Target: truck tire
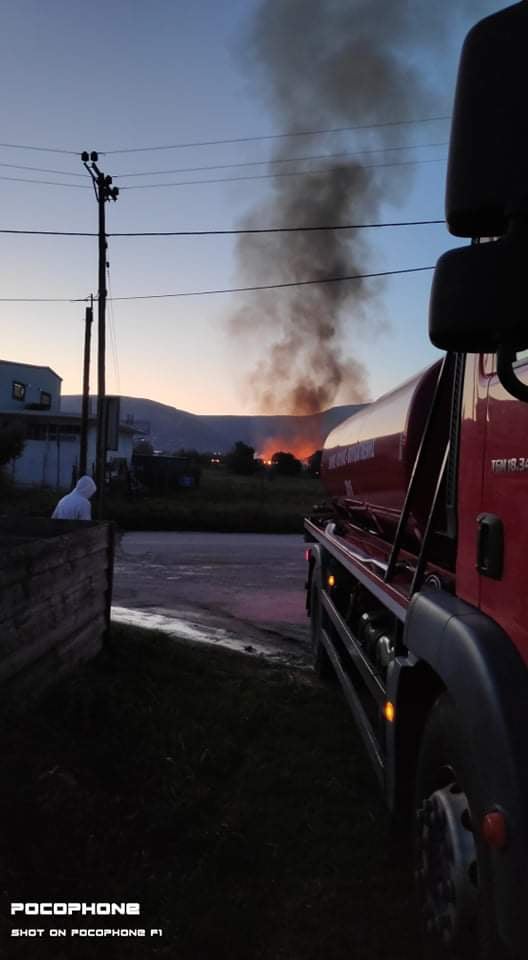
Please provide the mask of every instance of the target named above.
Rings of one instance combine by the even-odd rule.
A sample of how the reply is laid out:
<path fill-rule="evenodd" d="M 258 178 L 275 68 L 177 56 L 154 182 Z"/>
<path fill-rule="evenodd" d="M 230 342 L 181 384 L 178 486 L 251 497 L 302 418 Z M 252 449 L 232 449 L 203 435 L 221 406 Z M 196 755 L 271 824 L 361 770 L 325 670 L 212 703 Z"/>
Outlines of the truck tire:
<path fill-rule="evenodd" d="M 332 681 L 335 677 L 331 662 L 329 658 L 321 638 L 322 614 L 320 569 L 317 565 L 313 572 L 310 597 L 310 633 L 313 657 L 313 661 L 314 670 L 321 680 L 328 682 Z"/>
<path fill-rule="evenodd" d="M 415 884 L 425 949 L 425 960 L 513 960 L 494 932 L 485 852 L 472 830 L 472 811 L 475 801 L 465 793 L 469 747 L 454 704 L 448 694 L 441 694 L 430 713 L 422 736 L 416 775 L 413 827 L 413 851 Z"/>

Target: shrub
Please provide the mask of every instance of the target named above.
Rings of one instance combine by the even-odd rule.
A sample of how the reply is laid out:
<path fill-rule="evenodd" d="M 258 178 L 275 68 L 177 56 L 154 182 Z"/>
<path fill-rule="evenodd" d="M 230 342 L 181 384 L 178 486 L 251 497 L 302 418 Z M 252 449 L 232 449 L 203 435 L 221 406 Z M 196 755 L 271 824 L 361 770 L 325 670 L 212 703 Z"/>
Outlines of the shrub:
<path fill-rule="evenodd" d="M 235 444 L 233 449 L 226 455 L 226 463 L 228 470 L 236 474 L 243 475 L 249 475 L 255 472 L 257 464 L 254 459 L 255 450 L 250 446 L 240 441 Z"/>
<path fill-rule="evenodd" d="M 25 435 L 23 428 L 17 424 L 8 424 L 0 427 L 0 468 L 8 464 L 11 460 L 20 457 L 24 449 Z"/>

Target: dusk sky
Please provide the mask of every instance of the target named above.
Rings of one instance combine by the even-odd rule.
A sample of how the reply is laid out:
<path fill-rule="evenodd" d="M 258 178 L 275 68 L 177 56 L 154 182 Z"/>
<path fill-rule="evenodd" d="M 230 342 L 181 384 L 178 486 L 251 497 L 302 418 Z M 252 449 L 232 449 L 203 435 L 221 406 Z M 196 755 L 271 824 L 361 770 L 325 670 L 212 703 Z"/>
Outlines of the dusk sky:
<path fill-rule="evenodd" d="M 282 159 L 377 150 L 360 158 L 366 164 L 400 164 L 368 174 L 379 178 L 381 220 L 442 219 L 449 121 L 439 120 L 388 127 L 382 147 L 375 129 L 282 139 L 145 151 L 137 148 L 267 136 L 287 132 L 269 94 L 273 81 L 261 77 L 250 40 L 256 16 L 280 19 L 281 0 L 153 0 L 150 4 L 127 0 L 48 0 L 3 0 L 0 51 L 3 85 L 0 159 L 1 229 L 96 231 L 97 207 L 92 186 L 79 157 L 83 149 L 100 151 L 100 165 L 122 191 L 116 204 L 107 204 L 108 232 L 237 229 L 247 217 L 261 227 L 274 226 L 276 180 L 263 177 L 275 171 L 321 170 L 324 159 L 269 165 L 279 142 Z M 292 293 L 282 289 L 250 294 L 224 294 L 108 303 L 107 392 L 154 399 L 196 413 L 259 413 L 250 378 L 273 342 L 265 319 L 271 303 L 278 317 Z M 119 238 L 109 239 L 110 296 L 118 298 L 274 284 L 296 274 L 270 273 L 269 259 L 253 256 L 242 266 L 236 237 L 217 237 Z M 430 271 L 385 278 L 356 321 L 346 301 L 340 307 L 343 322 L 342 355 L 367 366 L 368 395 L 373 399 L 430 362 L 437 355 L 426 337 Z M 506 5 L 496 0 L 448 0 L 440 6 L 446 33 L 426 29 L 432 0 L 408 0 L 422 24 L 393 55 L 421 75 L 428 94 L 414 104 L 411 84 L 407 116 L 395 116 L 393 104 L 373 99 L 368 109 L 369 124 L 450 115 L 457 59 L 464 33 L 475 20 Z M 0 298 L 82 298 L 97 291 L 97 239 L 2 235 Z M 1 358 L 51 366 L 63 378 L 62 393 L 81 392 L 84 304 L 3 302 Z M 362 231 L 361 262 L 372 273 L 433 265 L 441 252 L 456 244 L 443 225 Z M 321 0 L 317 6 L 330 20 L 344 7 L 357 13 L 359 31 L 364 7 L 377 8 L 380 18 L 406 0 Z M 299 113 L 300 130 L 361 126 L 366 114 L 357 117 L 352 106 L 329 118 L 314 105 L 313 117 Z M 294 55 L 304 28 L 301 16 L 288 39 L 292 51 L 291 86 L 296 89 L 295 64 L 299 64 L 298 91 L 309 81 Z M 247 337 L 241 329 L 245 309 L 263 323 Z M 345 378 L 332 404 L 354 400 Z M 305 64 L 312 90 L 317 82 L 317 65 Z M 309 191 L 321 178 L 294 178 Z M 94 342 L 91 387 L 96 388 Z M 24 150 L 21 145 L 64 151 Z M 281 255 L 289 241 L 281 236 Z"/>

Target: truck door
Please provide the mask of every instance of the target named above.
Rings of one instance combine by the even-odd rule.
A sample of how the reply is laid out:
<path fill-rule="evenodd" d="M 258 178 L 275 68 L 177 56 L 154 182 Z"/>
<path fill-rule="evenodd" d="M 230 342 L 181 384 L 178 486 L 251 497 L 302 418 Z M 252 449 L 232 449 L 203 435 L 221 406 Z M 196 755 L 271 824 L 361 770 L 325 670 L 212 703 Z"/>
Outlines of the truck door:
<path fill-rule="evenodd" d="M 483 514 L 490 515 L 481 520 L 481 529 L 477 533 L 476 552 L 479 539 L 483 551 L 497 549 L 493 546 L 495 518 L 502 522 L 503 534 L 503 563 L 500 578 L 480 571 L 480 608 L 501 625 L 510 636 L 523 656 L 528 662 L 528 583 L 526 577 L 528 538 L 528 404 L 514 398 L 502 386 L 497 378 L 495 357 L 487 356 L 485 370 L 488 380 L 484 470 L 481 509 Z M 518 356 L 515 373 L 523 382 L 528 383 L 528 350 Z M 482 530 L 482 523 L 489 526 L 487 530 Z"/>

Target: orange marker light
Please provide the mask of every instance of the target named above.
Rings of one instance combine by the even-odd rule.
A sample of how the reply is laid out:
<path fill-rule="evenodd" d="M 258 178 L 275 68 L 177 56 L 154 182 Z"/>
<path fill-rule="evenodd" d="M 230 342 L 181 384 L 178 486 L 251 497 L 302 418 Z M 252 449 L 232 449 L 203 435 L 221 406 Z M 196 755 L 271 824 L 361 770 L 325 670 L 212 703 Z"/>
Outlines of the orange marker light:
<path fill-rule="evenodd" d="M 388 701 L 385 704 L 383 712 L 386 719 L 390 723 L 394 722 L 395 716 L 395 708 L 392 702 Z"/>
<path fill-rule="evenodd" d="M 336 582 L 335 576 L 333 575 L 329 575 L 327 581 L 329 587 L 334 587 Z"/>
<path fill-rule="evenodd" d="M 507 835 L 506 820 L 504 814 L 500 811 L 495 810 L 488 813 L 482 818 L 481 829 L 483 838 L 488 845 L 494 849 L 503 849 L 507 843 Z"/>

